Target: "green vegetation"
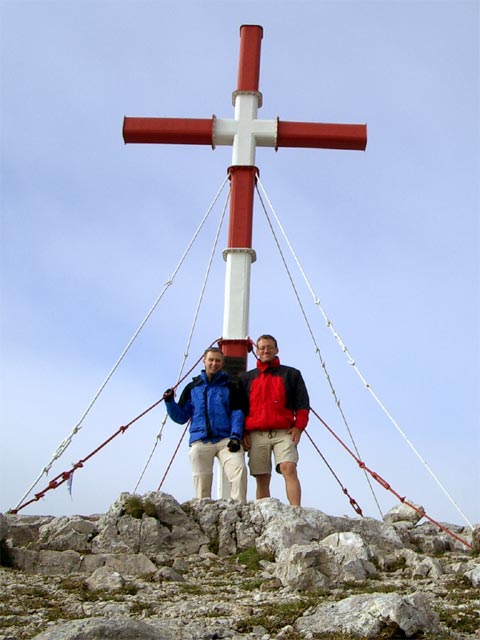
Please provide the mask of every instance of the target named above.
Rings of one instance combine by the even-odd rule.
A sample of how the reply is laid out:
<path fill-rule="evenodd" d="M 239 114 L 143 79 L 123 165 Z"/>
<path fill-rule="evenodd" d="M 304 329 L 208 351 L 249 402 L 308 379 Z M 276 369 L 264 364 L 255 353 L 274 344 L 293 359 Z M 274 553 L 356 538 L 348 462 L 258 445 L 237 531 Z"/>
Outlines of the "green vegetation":
<path fill-rule="evenodd" d="M 477 610 L 473 606 L 462 610 L 459 609 L 451 610 L 444 609 L 439 612 L 440 621 L 451 630 L 458 632 L 472 634 L 480 630 L 480 616 Z"/>
<path fill-rule="evenodd" d="M 180 587 L 180 591 L 183 593 L 193 595 L 202 595 L 204 594 L 206 590 L 201 585 L 187 584 L 181 584 Z"/>
<path fill-rule="evenodd" d="M 124 506 L 124 513 L 134 518 L 141 519 L 144 514 L 150 517 L 158 518 L 158 517 L 155 505 L 151 500 L 144 500 L 141 496 L 133 495 L 126 499 Z"/>
<path fill-rule="evenodd" d="M 446 583 L 443 596 L 444 600 L 444 605 L 438 612 L 440 620 L 443 624 L 451 630 L 456 632 L 473 634 L 480 631 L 480 617 L 478 603 L 480 597 L 477 589 L 474 588 L 460 576 L 456 576 Z"/>
<path fill-rule="evenodd" d="M 289 602 L 268 604 L 260 608 L 259 612 L 246 618 L 238 623 L 237 628 L 238 632 L 251 632 L 254 627 L 260 626 L 266 629 L 270 633 L 277 633 L 284 627 L 288 625 L 292 625 L 296 620 L 300 616 L 315 603 L 312 598 L 302 598 Z M 292 639 L 301 637 L 295 632 L 293 632 Z"/>
<path fill-rule="evenodd" d="M 347 589 L 349 595 L 380 593 L 397 593 L 408 592 L 408 587 L 406 587 L 402 590 L 398 585 L 387 584 L 383 584 L 376 579 L 371 585 L 368 581 L 356 582 L 350 582 L 348 581 L 344 582 L 341 591 L 343 595 L 341 597 L 343 598 L 345 593 L 345 589 Z"/>
<path fill-rule="evenodd" d="M 241 588 L 245 591 L 253 591 L 260 588 L 261 586 L 265 584 L 264 580 L 260 578 L 250 578 L 252 579 L 247 579 L 241 582 Z"/>
<path fill-rule="evenodd" d="M 48 586 L 33 586 L 17 584 L 10 591 L 8 599 L 2 600 L 0 607 L 0 632 L 14 627 L 20 631 L 18 638 L 27 639 L 39 633 L 40 628 L 30 635 L 23 635 L 21 631 L 34 612 L 41 611 L 42 620 L 46 623 L 53 621 L 75 619 L 79 614 L 66 606 L 61 593 L 52 593 Z"/>
<path fill-rule="evenodd" d="M 391 562 L 388 566 L 385 567 L 384 571 L 387 573 L 393 573 L 395 572 L 404 570 L 407 566 L 406 558 L 402 556 L 403 557 L 398 557 L 395 562 Z M 377 567 L 378 570 L 378 563 L 374 563 Z"/>
<path fill-rule="evenodd" d="M 261 561 L 264 560 L 271 562 L 274 561 L 274 555 L 267 553 L 259 553 L 255 547 L 252 547 L 234 556 L 234 560 L 240 564 L 241 564 L 251 571 L 257 571 L 262 569 Z"/>
<path fill-rule="evenodd" d="M 144 511 L 143 499 L 139 496 L 130 496 L 125 502 L 124 506 L 124 510 L 125 514 L 129 515 L 134 518 L 141 519 L 143 515 Z"/>

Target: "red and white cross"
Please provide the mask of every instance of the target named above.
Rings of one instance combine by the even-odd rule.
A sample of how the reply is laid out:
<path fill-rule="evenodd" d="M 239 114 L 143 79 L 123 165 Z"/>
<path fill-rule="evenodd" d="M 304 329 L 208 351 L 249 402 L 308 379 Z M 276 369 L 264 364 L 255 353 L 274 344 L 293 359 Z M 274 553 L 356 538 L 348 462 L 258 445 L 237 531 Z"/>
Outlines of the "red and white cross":
<path fill-rule="evenodd" d="M 228 240 L 228 247 L 224 252 L 226 263 L 225 295 L 222 346 L 231 373 L 238 373 L 245 369 L 248 345 L 248 330 L 251 265 L 256 256 L 252 248 L 253 201 L 257 171 L 255 157 L 257 147 L 290 147 L 365 150 L 367 138 L 366 125 L 289 122 L 278 119 L 262 120 L 257 118 L 258 109 L 262 106 L 262 95 L 259 90 L 260 57 L 263 28 L 256 25 L 243 25 L 240 29 L 240 47 L 237 88 L 233 93 L 234 117 L 230 119 L 211 118 L 207 119 L 175 118 L 136 118 L 128 117 L 124 118 L 123 135 L 125 143 L 195 144 L 216 146 L 232 145 L 232 165 L 228 168 L 230 179 L 230 210 Z"/>

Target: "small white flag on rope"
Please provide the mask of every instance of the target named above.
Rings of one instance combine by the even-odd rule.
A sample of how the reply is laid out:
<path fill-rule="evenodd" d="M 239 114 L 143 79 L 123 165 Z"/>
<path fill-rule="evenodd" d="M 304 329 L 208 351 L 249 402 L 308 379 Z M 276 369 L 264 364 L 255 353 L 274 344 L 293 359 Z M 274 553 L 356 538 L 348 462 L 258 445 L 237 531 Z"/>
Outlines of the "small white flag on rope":
<path fill-rule="evenodd" d="M 70 497 L 72 497 L 72 493 L 73 475 L 73 470 L 69 475 L 67 481 L 67 488 L 70 495 Z"/>

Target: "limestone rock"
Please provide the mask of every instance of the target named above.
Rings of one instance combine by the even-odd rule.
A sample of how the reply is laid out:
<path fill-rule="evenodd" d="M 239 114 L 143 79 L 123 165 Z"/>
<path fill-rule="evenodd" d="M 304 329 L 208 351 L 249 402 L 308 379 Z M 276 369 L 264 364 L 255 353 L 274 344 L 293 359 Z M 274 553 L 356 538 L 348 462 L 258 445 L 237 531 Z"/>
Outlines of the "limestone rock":
<path fill-rule="evenodd" d="M 334 553 L 327 548 L 323 548 L 317 543 L 293 545 L 288 549 L 283 550 L 277 558 L 275 576 L 281 581 L 282 585 L 296 590 L 307 591 L 321 590 L 330 586 L 332 578 L 338 571 L 335 564 Z"/>
<path fill-rule="evenodd" d="M 407 500 L 415 509 L 404 503 L 400 503 L 384 515 L 384 521 L 390 523 L 405 522 L 415 526 L 422 518 L 425 512 L 424 508 L 416 504 L 412 500 Z"/>
<path fill-rule="evenodd" d="M 128 501 L 136 496 L 124 493 L 114 504 L 107 513 L 98 523 L 98 535 L 92 540 L 92 553 L 110 553 L 141 552 L 149 556 L 166 551 L 174 555 L 197 553 L 208 541 L 199 528 L 171 496 L 157 492 L 150 492 L 143 497 L 144 504 L 149 505 L 151 516 L 144 512 L 139 519 L 127 513 Z"/>
<path fill-rule="evenodd" d="M 469 580 L 473 587 L 477 588 L 480 587 L 480 563 L 479 565 L 470 570 L 465 573 L 465 577 Z"/>
<path fill-rule="evenodd" d="M 91 541 L 96 532 L 96 527 L 94 522 L 79 516 L 72 517 L 66 517 L 54 518 L 49 522 L 40 526 L 39 531 L 38 545 L 41 549 L 45 549 L 59 551 L 72 550 L 80 552 L 90 551 Z"/>
<path fill-rule="evenodd" d="M 8 539 L 11 539 L 15 547 L 25 547 L 33 545 L 38 541 L 40 527 L 50 522 L 54 518 L 51 516 L 35 516 L 12 514 L 6 514 L 8 525 Z"/>
<path fill-rule="evenodd" d="M 193 518 L 207 538 L 208 548 L 214 549 L 223 557 L 254 546 L 260 529 L 251 521 L 251 510 L 248 505 L 243 505 L 230 499 L 214 501 L 210 499 L 195 499 L 183 504 L 182 508 Z"/>
<path fill-rule="evenodd" d="M 1 542 L 7 537 L 8 527 L 8 522 L 6 516 L 2 513 L 0 513 L 0 542 Z"/>
<path fill-rule="evenodd" d="M 340 568 L 339 575 L 343 581 L 347 581 L 364 580 L 369 577 L 374 576 L 377 572 L 375 566 L 371 561 L 373 558 L 373 554 L 370 548 L 359 534 L 350 532 L 339 532 L 331 535 L 321 541 L 321 545 L 332 549 L 337 564 Z"/>
<path fill-rule="evenodd" d="M 480 553 L 480 524 L 474 527 L 472 533 L 472 543 L 473 551 L 477 553 Z"/>
<path fill-rule="evenodd" d="M 111 618 L 107 619 L 99 618 L 92 618 L 85 620 L 78 620 L 62 623 L 56 626 L 52 629 L 35 636 L 35 640 L 97 640 L 101 638 L 104 640 L 171 640 L 171 636 L 159 635 L 157 630 L 153 627 L 145 622 L 128 618 Z"/>
<path fill-rule="evenodd" d="M 254 506 L 261 519 L 261 534 L 256 541 L 257 548 L 263 552 L 272 553 L 276 556 L 294 544 L 308 543 L 314 540 L 320 540 L 334 532 L 335 528 L 330 517 L 317 510 L 289 506 L 282 504 L 278 499 L 269 498 L 260 500 Z"/>
<path fill-rule="evenodd" d="M 155 565 L 144 553 L 139 553 L 135 554 L 111 554 L 106 556 L 105 565 L 106 566 L 114 569 L 123 576 L 142 577 L 153 575 L 157 569 Z"/>
<path fill-rule="evenodd" d="M 438 616 L 430 607 L 425 597 L 421 593 L 403 597 L 397 594 L 388 594 L 376 593 L 350 596 L 338 602 L 321 605 L 311 614 L 303 616 L 297 620 L 295 626 L 298 631 L 316 633 L 342 633 L 349 634 L 363 638 L 379 638 L 385 630 L 393 633 L 394 629 L 404 633 L 406 639 L 423 634 L 434 634 L 440 631 Z"/>
<path fill-rule="evenodd" d="M 14 566 L 18 567 L 30 573 L 37 573 L 43 575 L 57 575 L 62 576 L 81 571 L 82 556 L 77 552 L 72 550 L 60 551 L 43 550 L 41 551 L 32 551 L 20 548 L 12 550 L 11 555 Z"/>
<path fill-rule="evenodd" d="M 177 572 L 173 568 L 164 566 L 159 569 L 156 575 L 156 579 L 160 582 L 165 580 L 169 581 L 184 582 L 185 580 L 182 575 Z"/>
<path fill-rule="evenodd" d="M 86 580 L 86 584 L 90 590 L 102 590 L 115 591 L 121 589 L 125 583 L 125 581 L 119 573 L 111 568 L 103 566 L 95 570 L 90 577 Z"/>
<path fill-rule="evenodd" d="M 412 577 L 417 578 L 421 577 L 426 578 L 436 579 L 440 577 L 444 572 L 441 565 L 439 561 L 434 558 L 427 557 L 416 561 L 416 565 L 412 573 Z"/>
<path fill-rule="evenodd" d="M 464 550 L 464 545 L 458 540 L 440 529 L 431 522 L 426 522 L 417 526 L 408 533 L 408 540 L 412 548 L 418 551 L 429 554 L 438 555 L 446 552 L 458 550 L 459 551 Z M 446 523 L 439 523 L 453 533 L 470 543 L 472 542 L 472 532 L 471 528 L 461 527 L 457 525 Z"/>

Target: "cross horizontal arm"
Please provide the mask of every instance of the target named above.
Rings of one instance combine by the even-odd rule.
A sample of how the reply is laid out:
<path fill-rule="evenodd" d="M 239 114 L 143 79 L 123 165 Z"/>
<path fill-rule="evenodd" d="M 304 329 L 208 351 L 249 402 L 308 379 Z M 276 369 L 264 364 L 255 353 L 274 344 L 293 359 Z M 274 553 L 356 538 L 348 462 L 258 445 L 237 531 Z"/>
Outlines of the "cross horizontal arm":
<path fill-rule="evenodd" d="M 146 118 L 124 117 L 123 136 L 125 143 L 154 143 L 177 144 L 196 144 L 200 145 L 204 144 L 213 146 L 213 134 L 214 118 L 206 119 L 174 118 Z"/>
<path fill-rule="evenodd" d="M 199 145 L 232 144 L 238 123 L 234 120 L 218 120 L 214 117 L 207 119 L 181 118 L 138 118 L 126 117 L 124 121 L 123 136 L 125 143 L 195 144 Z M 252 127 L 256 122 L 256 134 L 260 136 L 260 129 L 266 127 L 267 135 L 256 140 L 256 144 L 260 146 L 315 148 L 359 150 L 365 150 L 367 141 L 367 125 L 292 122 L 279 120 L 273 121 L 252 120 Z M 227 131 L 229 123 L 232 130 Z M 268 127 L 273 130 L 269 133 Z"/>
<path fill-rule="evenodd" d="M 365 150 L 367 141 L 367 129 L 366 125 L 345 124 L 334 124 L 295 122 L 280 121 L 279 119 L 278 123 L 276 147 L 291 147 L 314 148 L 358 150 Z"/>

